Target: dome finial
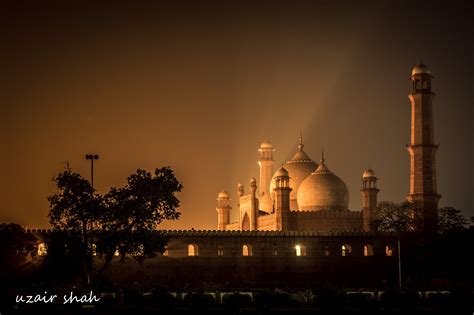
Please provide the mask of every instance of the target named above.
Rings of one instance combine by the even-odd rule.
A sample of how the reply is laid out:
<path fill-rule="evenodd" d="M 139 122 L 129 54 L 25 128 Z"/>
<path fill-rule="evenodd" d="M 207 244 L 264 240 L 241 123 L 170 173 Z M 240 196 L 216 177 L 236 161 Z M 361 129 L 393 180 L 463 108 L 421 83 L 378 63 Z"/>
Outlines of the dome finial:
<path fill-rule="evenodd" d="M 304 147 L 302 135 L 302 131 L 300 131 L 300 135 L 299 139 L 298 150 L 301 151 L 302 151 L 303 147 Z"/>
<path fill-rule="evenodd" d="M 321 157 L 320 162 L 323 163 L 324 163 L 325 159 L 324 158 L 324 151 L 323 146 L 321 152 Z"/>

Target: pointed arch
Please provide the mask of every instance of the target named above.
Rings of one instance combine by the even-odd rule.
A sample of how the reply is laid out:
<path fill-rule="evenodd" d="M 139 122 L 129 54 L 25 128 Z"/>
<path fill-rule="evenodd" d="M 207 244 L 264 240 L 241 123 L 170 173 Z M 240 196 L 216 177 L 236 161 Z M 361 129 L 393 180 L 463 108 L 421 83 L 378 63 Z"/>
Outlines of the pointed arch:
<path fill-rule="evenodd" d="M 242 230 L 245 231 L 249 231 L 250 229 L 250 220 L 247 213 L 245 213 L 242 220 Z"/>

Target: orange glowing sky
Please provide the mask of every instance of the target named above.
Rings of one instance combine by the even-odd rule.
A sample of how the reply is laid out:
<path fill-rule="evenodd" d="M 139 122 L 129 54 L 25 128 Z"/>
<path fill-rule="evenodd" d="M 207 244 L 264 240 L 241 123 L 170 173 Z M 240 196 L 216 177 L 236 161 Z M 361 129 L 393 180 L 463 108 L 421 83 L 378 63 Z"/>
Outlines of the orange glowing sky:
<path fill-rule="evenodd" d="M 76 171 L 89 178 L 89 165 L 83 156 L 90 151 L 101 155 L 95 166 L 95 183 L 100 193 L 125 183 L 125 178 L 139 168 L 150 169 L 170 165 L 185 187 L 180 195 L 182 218 L 177 222 L 164 223 L 163 228 L 184 229 L 214 229 L 216 225 L 215 197 L 225 187 L 235 199 L 236 183 L 241 180 L 247 187 L 251 176 L 258 178 L 258 144 L 266 138 L 276 147 L 276 167 L 293 155 L 301 129 L 306 151 L 314 160 L 319 160 L 320 149 L 324 147 L 327 166 L 347 183 L 350 194 L 350 210 L 360 210 L 360 176 L 370 163 L 379 178 L 379 200 L 403 201 L 408 192 L 409 156 L 405 148 L 410 133 L 409 76 L 411 68 L 422 58 L 433 71 L 435 141 L 441 144 L 437 155 L 438 190 L 442 195 L 440 206 L 449 205 L 462 209 L 467 216 L 473 216 L 472 120 L 473 29 L 468 8 L 462 10 L 462 4 L 430 2 L 430 8 L 413 1 L 340 2 L 327 1 L 178 1 L 149 4 L 120 1 L 74 5 L 15 1 L 0 5 L 1 66 L 2 201 L 0 205 L 0 222 L 16 222 L 32 227 L 47 227 L 48 195 L 55 191 L 52 177 L 63 169 L 65 160 Z"/>

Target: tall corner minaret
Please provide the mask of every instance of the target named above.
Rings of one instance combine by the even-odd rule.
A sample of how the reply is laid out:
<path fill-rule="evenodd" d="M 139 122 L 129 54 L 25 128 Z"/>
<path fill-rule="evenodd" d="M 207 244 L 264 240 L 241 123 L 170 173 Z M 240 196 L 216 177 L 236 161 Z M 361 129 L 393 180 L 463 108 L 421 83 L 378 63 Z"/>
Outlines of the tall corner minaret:
<path fill-rule="evenodd" d="M 272 178 L 273 172 L 273 166 L 274 162 L 273 157 L 273 152 L 274 150 L 272 144 L 265 140 L 260 146 L 259 150 L 260 154 L 260 158 L 258 162 L 260 168 L 259 189 L 258 196 L 260 200 L 260 210 L 263 210 L 267 212 L 272 212 L 272 202 L 270 190 L 270 186 Z"/>
<path fill-rule="evenodd" d="M 374 171 L 370 167 L 362 174 L 362 183 L 363 185 L 361 190 L 362 200 L 363 229 L 365 231 L 371 231 L 371 224 L 375 216 L 375 209 L 377 206 L 377 197 L 379 190 L 376 183 L 377 182 L 377 178 Z"/>
<path fill-rule="evenodd" d="M 230 197 L 226 190 L 222 190 L 218 195 L 217 200 L 217 204 L 216 209 L 218 213 L 218 224 L 217 229 L 220 230 L 226 230 L 226 226 L 230 223 L 230 211 L 232 207 L 231 208 L 230 201 Z"/>
<path fill-rule="evenodd" d="M 275 230 L 280 231 L 284 231 L 289 229 L 290 203 L 290 193 L 292 190 L 289 185 L 290 178 L 287 170 L 283 166 L 275 173 L 275 186 L 274 190 L 275 194 Z"/>
<path fill-rule="evenodd" d="M 438 202 L 441 196 L 437 193 L 436 170 L 435 156 L 438 146 L 434 142 L 434 133 L 432 103 L 435 95 L 431 89 L 431 81 L 432 77 L 430 69 L 422 63 L 412 69 L 411 79 L 412 83 L 412 91 L 408 96 L 411 103 L 411 144 L 407 146 L 410 156 L 410 192 L 407 198 L 408 201 L 417 203 L 422 210 L 423 225 L 425 231 L 436 231 L 437 225 L 437 216 Z"/>

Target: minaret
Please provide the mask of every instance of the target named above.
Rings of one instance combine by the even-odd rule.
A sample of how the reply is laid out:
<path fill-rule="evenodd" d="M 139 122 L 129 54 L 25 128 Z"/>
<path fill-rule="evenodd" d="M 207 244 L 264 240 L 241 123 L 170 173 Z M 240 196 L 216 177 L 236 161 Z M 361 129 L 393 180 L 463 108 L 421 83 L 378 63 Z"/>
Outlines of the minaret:
<path fill-rule="evenodd" d="M 437 192 L 435 155 L 438 147 L 434 142 L 432 103 L 435 95 L 431 90 L 431 72 L 427 66 L 421 63 L 413 68 L 411 77 L 412 83 L 412 93 L 408 96 L 411 103 L 411 143 L 407 148 L 410 154 L 410 193 L 407 197 L 408 201 L 417 203 L 422 210 L 423 223 L 425 231 L 435 231 L 437 224 L 437 216 L 438 202 L 441 196 Z"/>
<path fill-rule="evenodd" d="M 250 179 L 250 193 L 244 195 L 244 190 L 243 185 L 239 182 L 238 189 L 239 198 L 240 218 L 239 220 L 240 224 L 240 230 L 250 230 L 250 231 L 258 229 L 257 226 L 257 217 L 259 206 L 259 200 L 256 195 L 257 193 L 257 182 L 255 178 Z"/>
<path fill-rule="evenodd" d="M 374 218 L 375 214 L 374 212 L 377 205 L 377 195 L 379 191 L 376 186 L 377 178 L 373 170 L 369 168 L 369 169 L 364 172 L 362 178 L 362 182 L 363 186 L 361 190 L 362 200 L 363 229 L 365 231 L 371 231 L 371 223 Z"/>
<path fill-rule="evenodd" d="M 260 200 L 260 210 L 263 210 L 267 212 L 272 212 L 272 201 L 270 191 L 270 186 L 273 173 L 273 152 L 274 150 L 272 144 L 265 140 L 260 146 L 259 150 L 260 154 L 260 159 L 258 163 L 260 168 L 260 174 L 259 189 L 258 196 Z"/>
<path fill-rule="evenodd" d="M 290 178 L 288 173 L 286 169 L 282 166 L 275 174 L 275 186 L 274 190 L 275 196 L 275 230 L 280 231 L 284 231 L 289 230 L 290 201 L 290 193 L 292 189 L 290 188 L 289 183 Z"/>
<path fill-rule="evenodd" d="M 231 208 L 230 203 L 230 198 L 228 193 L 224 190 L 219 193 L 219 194 L 217 198 L 217 204 L 216 209 L 218 213 L 218 224 L 217 229 L 220 230 L 226 230 L 226 226 L 230 223 L 230 212 Z"/>

